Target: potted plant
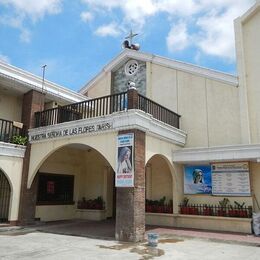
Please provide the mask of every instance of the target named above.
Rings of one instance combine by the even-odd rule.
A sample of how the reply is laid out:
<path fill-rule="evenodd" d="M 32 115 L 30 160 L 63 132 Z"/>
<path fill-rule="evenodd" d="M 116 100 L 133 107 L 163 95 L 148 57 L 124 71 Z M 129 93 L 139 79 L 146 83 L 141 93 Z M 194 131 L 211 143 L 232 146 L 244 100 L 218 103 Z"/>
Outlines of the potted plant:
<path fill-rule="evenodd" d="M 219 201 L 220 209 L 218 209 L 217 214 L 219 216 L 226 216 L 227 211 L 226 213 L 226 211 L 228 206 L 230 202 L 228 198 L 224 198 L 224 199 Z"/>
<path fill-rule="evenodd" d="M 16 135 L 12 137 L 12 143 L 14 144 L 21 145 L 25 145 L 27 143 L 27 139 L 28 139 L 26 136 L 24 137 L 20 135 Z"/>
<path fill-rule="evenodd" d="M 245 208 L 244 210 L 245 202 L 241 203 L 239 203 L 236 201 L 234 202 L 237 207 L 236 213 L 237 217 L 247 218 L 248 216 L 247 210 Z"/>
<path fill-rule="evenodd" d="M 180 206 L 180 213 L 183 214 L 188 214 L 188 205 L 189 199 L 186 197 L 184 197 L 182 204 Z"/>
<path fill-rule="evenodd" d="M 169 200 L 169 202 L 166 208 L 167 209 L 165 213 L 173 213 L 173 200 Z"/>
<path fill-rule="evenodd" d="M 82 199 L 78 201 L 77 207 L 79 208 L 77 209 L 96 209 L 100 210 L 104 209 L 104 202 L 101 196 L 97 197 L 96 199 L 92 199 L 86 200 L 85 197 L 82 197 Z"/>
<path fill-rule="evenodd" d="M 161 198 L 158 202 L 157 212 L 160 213 L 164 213 L 165 205 L 166 197 L 165 196 Z"/>
<path fill-rule="evenodd" d="M 203 215 L 208 216 L 209 216 L 213 215 L 213 211 L 212 207 L 207 205 L 208 204 L 204 204 L 203 207 Z"/>

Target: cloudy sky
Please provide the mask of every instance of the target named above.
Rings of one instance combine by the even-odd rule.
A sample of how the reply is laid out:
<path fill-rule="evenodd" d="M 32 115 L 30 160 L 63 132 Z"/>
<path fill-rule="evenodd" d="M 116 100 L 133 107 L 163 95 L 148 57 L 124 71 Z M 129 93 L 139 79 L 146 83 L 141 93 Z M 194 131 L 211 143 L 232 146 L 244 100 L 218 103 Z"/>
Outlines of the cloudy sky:
<path fill-rule="evenodd" d="M 254 4 L 256 0 L 120 0 L 43 0 L 39 1 L 33 0 L 0 0 L 0 59 L 13 65 L 41 76 L 41 66 L 47 63 L 46 78 L 57 83 L 75 90 L 79 89 L 98 72 L 114 57 L 121 51 L 121 42 L 131 29 L 139 34 L 134 41 L 140 43 L 142 51 L 167 57 L 234 74 L 236 73 L 233 23 L 235 18 L 241 15 Z"/>

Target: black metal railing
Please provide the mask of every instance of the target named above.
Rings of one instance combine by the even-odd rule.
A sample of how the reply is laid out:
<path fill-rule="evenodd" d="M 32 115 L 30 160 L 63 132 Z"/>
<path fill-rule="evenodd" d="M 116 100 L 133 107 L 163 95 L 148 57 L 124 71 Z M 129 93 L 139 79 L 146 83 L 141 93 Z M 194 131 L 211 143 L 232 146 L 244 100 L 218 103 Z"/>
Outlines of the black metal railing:
<path fill-rule="evenodd" d="M 159 120 L 177 128 L 179 128 L 179 121 L 180 115 L 170 110 L 151 100 L 142 95 L 138 94 L 138 109 L 150 114 L 155 118 Z"/>
<path fill-rule="evenodd" d="M 222 207 L 217 205 L 195 204 L 192 204 L 186 205 L 180 204 L 179 207 L 179 214 L 198 215 L 210 216 L 229 217 L 250 218 L 252 217 L 252 207 L 244 207 L 232 206 L 230 205 L 226 207 Z"/>
<path fill-rule="evenodd" d="M 65 122 L 78 120 L 83 119 L 103 116 L 108 115 L 114 112 L 123 111 L 121 110 L 127 109 L 127 92 L 123 92 L 118 94 L 110 95 L 93 99 L 56 108 L 50 109 L 40 112 L 35 112 L 35 127 L 47 126 Z"/>
<path fill-rule="evenodd" d="M 180 115 L 139 94 L 136 91 L 136 95 L 128 95 L 128 92 L 124 92 L 116 94 L 110 95 L 81 102 L 59 107 L 38 112 L 35 113 L 35 128 L 43 126 L 53 125 L 65 122 L 96 117 L 105 116 L 113 113 L 130 109 L 135 108 L 143 111 L 150 114 L 155 118 L 172 126 L 179 128 L 179 121 Z"/>
<path fill-rule="evenodd" d="M 25 128 L 23 127 L 19 128 L 19 127 L 14 126 L 14 122 L 12 121 L 7 120 L 3 119 L 0 119 L 0 141 L 5 142 L 11 143 L 15 140 L 13 140 L 14 136 L 25 136 Z"/>

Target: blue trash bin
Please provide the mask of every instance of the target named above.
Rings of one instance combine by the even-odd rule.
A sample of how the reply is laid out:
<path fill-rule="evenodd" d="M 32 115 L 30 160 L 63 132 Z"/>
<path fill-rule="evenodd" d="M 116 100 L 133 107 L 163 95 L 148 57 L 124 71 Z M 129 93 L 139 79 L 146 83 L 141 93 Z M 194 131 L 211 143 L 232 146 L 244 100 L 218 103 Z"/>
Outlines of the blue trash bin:
<path fill-rule="evenodd" d="M 147 234 L 148 240 L 148 245 L 152 247 L 156 247 L 158 244 L 158 242 L 159 234 L 155 233 L 149 233 Z"/>

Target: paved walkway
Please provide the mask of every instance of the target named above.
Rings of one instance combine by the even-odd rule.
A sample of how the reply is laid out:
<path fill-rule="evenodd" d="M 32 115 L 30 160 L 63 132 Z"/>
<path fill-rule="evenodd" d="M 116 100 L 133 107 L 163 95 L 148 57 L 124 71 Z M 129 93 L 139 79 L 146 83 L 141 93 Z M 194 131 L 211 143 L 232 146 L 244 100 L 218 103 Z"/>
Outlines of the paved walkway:
<path fill-rule="evenodd" d="M 26 260 L 30 259 L 41 260 L 79 260 L 97 260 L 101 259 L 112 260 L 120 260 L 124 259 L 131 260 L 145 260 L 149 259 L 168 260 L 228 260 L 232 259 L 241 260 L 259 260 L 260 252 L 259 247 L 208 241 L 195 239 L 161 239 L 157 247 L 148 247 L 147 242 L 139 243 L 123 243 L 113 240 L 96 239 L 85 237 L 81 237 L 38 232 L 34 232 L 25 234 L 5 235 L 0 232 L 0 260 Z"/>
<path fill-rule="evenodd" d="M 97 221 L 74 220 L 72 221 L 67 221 L 49 222 L 45 224 L 27 227 L 0 227 L 0 234 L 5 235 L 11 235 L 27 233 L 38 231 L 48 233 L 68 235 L 86 237 L 110 240 L 114 240 L 115 228 L 115 223 L 113 220 Z M 158 233 L 161 240 L 170 239 L 174 240 L 177 239 L 201 239 L 205 240 L 248 245 L 255 246 L 260 246 L 260 237 L 257 237 L 251 234 L 242 234 L 227 232 L 218 232 L 176 228 L 164 227 L 146 226 L 146 233 Z"/>
<path fill-rule="evenodd" d="M 208 240 L 213 241 L 217 241 L 229 243 L 234 243 L 248 245 L 256 246 L 260 246 L 260 237 L 256 237 L 255 235 L 251 234 L 232 233 L 230 232 L 220 232 L 208 231 L 189 229 L 174 228 L 156 227 L 148 226 L 146 229 L 146 233 L 148 233 L 152 232 L 157 233 L 162 237 L 183 238 L 192 238 Z"/>

